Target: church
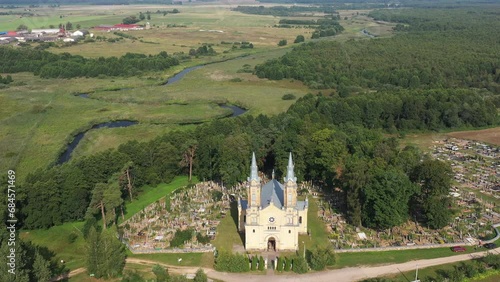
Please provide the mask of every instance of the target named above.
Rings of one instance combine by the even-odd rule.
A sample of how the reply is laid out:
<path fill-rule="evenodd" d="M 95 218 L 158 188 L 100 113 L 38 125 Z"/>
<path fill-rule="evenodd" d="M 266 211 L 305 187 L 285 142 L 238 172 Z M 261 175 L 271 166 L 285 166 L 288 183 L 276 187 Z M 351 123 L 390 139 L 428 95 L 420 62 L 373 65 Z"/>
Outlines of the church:
<path fill-rule="evenodd" d="M 258 175 L 258 170 L 255 157 L 255 153 L 252 154 L 250 177 L 248 178 L 247 195 L 247 199 L 238 199 L 238 227 L 240 232 L 245 232 L 245 249 L 251 251 L 293 251 L 298 250 L 299 246 L 298 237 L 299 233 L 307 233 L 307 222 L 308 200 L 302 201 L 297 201 L 297 179 L 294 175 L 294 165 L 292 159 L 292 154 L 290 153 L 288 162 L 287 171 L 283 184 L 274 179 L 274 172 L 272 179 L 264 185 Z"/>

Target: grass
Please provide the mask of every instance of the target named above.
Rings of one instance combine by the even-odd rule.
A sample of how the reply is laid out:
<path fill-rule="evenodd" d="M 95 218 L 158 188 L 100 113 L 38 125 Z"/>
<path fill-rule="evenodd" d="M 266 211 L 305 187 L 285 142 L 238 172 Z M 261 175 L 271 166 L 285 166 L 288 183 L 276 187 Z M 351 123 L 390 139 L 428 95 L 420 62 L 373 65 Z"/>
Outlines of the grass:
<path fill-rule="evenodd" d="M 202 261 L 203 253 L 158 253 L 156 254 L 128 254 L 128 257 L 133 258 L 155 261 L 161 263 L 173 265 L 184 266 L 202 266 Z M 182 258 L 181 262 L 177 261 Z"/>
<path fill-rule="evenodd" d="M 168 195 L 175 190 L 181 187 L 183 187 L 189 184 L 188 177 L 186 176 L 178 176 L 171 182 L 167 184 L 161 184 L 156 187 L 145 186 L 140 190 L 144 191 L 132 202 L 127 202 L 126 206 L 125 221 L 131 217 L 135 214 L 149 205 L 162 198 Z M 199 181 L 194 176 L 191 183 L 195 183 Z"/>
<path fill-rule="evenodd" d="M 47 248 L 56 254 L 56 261 L 64 260 L 66 268 L 71 269 L 76 269 L 85 265 L 84 257 L 83 255 L 85 251 L 85 242 L 81 230 L 84 224 L 83 222 L 70 222 L 44 230 L 43 229 L 37 230 L 25 230 L 20 232 L 20 236 L 23 240 L 30 241 L 36 245 L 39 245 Z M 72 243 L 69 242 L 69 236 L 72 232 L 78 235 L 77 239 Z"/>
<path fill-rule="evenodd" d="M 429 249 L 413 250 L 393 251 L 371 252 L 365 252 L 359 253 L 355 252 L 351 253 L 337 253 L 338 259 L 335 268 L 352 267 L 362 265 L 375 265 L 380 264 L 401 263 L 414 260 L 426 259 L 430 259 L 442 257 L 447 257 L 456 255 L 472 253 L 485 250 L 479 249 L 475 250 L 471 247 L 466 247 L 467 251 L 459 253 L 452 252 L 449 248 L 441 248 Z"/>
<path fill-rule="evenodd" d="M 299 235 L 299 248 L 298 253 L 303 255 L 304 249 L 304 244 L 301 242 L 304 242 L 307 250 L 314 249 L 320 247 L 326 247 L 330 246 L 328 239 L 328 235 L 325 224 L 318 216 L 318 204 L 316 199 L 310 197 L 309 201 L 308 220 L 308 229 L 311 236 L 305 235 Z"/>
<path fill-rule="evenodd" d="M 217 227 L 217 232 L 215 240 L 211 243 L 219 250 L 223 250 L 232 251 L 234 245 L 240 246 L 242 250 L 244 245 L 243 239 L 240 237 L 237 226 L 238 217 L 237 219 L 238 212 L 237 208 L 236 203 L 231 205 L 231 213 L 221 220 L 221 221 Z"/>

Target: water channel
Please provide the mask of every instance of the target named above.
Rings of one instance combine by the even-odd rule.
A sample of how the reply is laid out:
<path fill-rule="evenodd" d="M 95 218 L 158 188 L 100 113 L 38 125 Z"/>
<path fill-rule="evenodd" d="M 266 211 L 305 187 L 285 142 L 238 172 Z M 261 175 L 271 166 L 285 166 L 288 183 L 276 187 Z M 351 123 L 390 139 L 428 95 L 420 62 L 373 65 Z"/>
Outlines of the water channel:
<path fill-rule="evenodd" d="M 123 120 L 116 120 L 118 121 L 113 121 L 96 124 L 89 129 L 84 131 L 77 134 L 74 138 L 68 145 L 66 149 L 59 157 L 57 163 L 60 165 L 70 160 L 72 153 L 83 138 L 87 132 L 93 129 L 106 128 L 111 128 L 126 127 L 134 125 L 138 123 L 137 121 Z M 165 85 L 169 85 L 178 81 L 182 79 L 185 75 L 194 70 L 195 70 L 200 68 L 204 66 L 196 66 L 187 68 L 168 79 Z M 231 117 L 236 117 L 245 113 L 247 110 L 234 105 L 218 104 L 222 108 L 232 109 L 232 113 Z M 89 93 L 83 93 L 76 96 L 83 98 L 90 99 Z"/>

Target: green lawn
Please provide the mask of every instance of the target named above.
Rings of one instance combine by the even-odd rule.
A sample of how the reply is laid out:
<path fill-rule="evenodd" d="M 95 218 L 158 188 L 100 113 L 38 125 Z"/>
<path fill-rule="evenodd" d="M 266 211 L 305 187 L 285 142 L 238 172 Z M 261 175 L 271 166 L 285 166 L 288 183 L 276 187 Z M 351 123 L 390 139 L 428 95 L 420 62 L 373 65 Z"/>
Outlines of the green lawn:
<path fill-rule="evenodd" d="M 217 232 L 215 240 L 211 243 L 219 250 L 224 250 L 233 251 L 233 245 L 237 245 L 242 247 L 243 249 L 244 243 L 241 238 L 237 229 L 237 208 L 236 204 L 231 206 L 231 214 L 222 219 L 217 228 Z"/>
<path fill-rule="evenodd" d="M 301 242 L 304 242 L 308 250 L 317 248 L 318 247 L 325 247 L 330 246 L 328 239 L 328 235 L 325 224 L 318 216 L 318 207 L 317 200 L 310 197 L 309 199 L 308 222 L 308 229 L 311 236 L 305 235 L 299 235 L 299 249 L 298 253 L 301 254 L 304 252 L 303 248 L 304 244 Z"/>
<path fill-rule="evenodd" d="M 203 253 L 168 253 L 146 254 L 133 254 L 129 253 L 127 257 L 148 260 L 155 261 L 161 263 L 174 265 L 185 266 L 201 266 L 202 264 Z M 182 258 L 181 263 L 177 260 Z"/>
<path fill-rule="evenodd" d="M 471 247 L 466 247 L 467 251 L 459 253 L 452 252 L 449 248 L 442 248 L 428 249 L 414 250 L 392 251 L 370 252 L 337 253 L 338 259 L 335 268 L 352 267 L 352 266 L 365 265 L 387 264 L 394 263 L 401 263 L 414 260 L 425 259 L 430 259 L 442 257 L 446 257 L 463 254 L 472 253 L 480 251 L 484 251 L 484 249 L 475 250 Z"/>
<path fill-rule="evenodd" d="M 81 230 L 83 226 L 84 222 L 70 222 L 44 230 L 24 230 L 20 232 L 20 236 L 23 240 L 30 241 L 36 245 L 39 245 L 47 248 L 56 254 L 56 261 L 65 260 L 65 264 L 68 269 L 75 269 L 85 265 L 84 257 L 85 247 L 85 242 Z M 72 232 L 78 235 L 78 236 L 75 242 L 71 243 L 69 241 L 69 236 Z"/>
<path fill-rule="evenodd" d="M 188 177 L 186 176 L 177 176 L 173 181 L 167 184 L 161 184 L 156 187 L 145 186 L 141 188 L 143 192 L 133 202 L 129 202 L 126 204 L 125 221 L 131 217 L 135 214 L 149 205 L 162 198 L 168 195 L 172 192 L 177 189 L 185 186 L 189 184 Z M 191 183 L 197 183 L 198 179 L 194 176 Z"/>

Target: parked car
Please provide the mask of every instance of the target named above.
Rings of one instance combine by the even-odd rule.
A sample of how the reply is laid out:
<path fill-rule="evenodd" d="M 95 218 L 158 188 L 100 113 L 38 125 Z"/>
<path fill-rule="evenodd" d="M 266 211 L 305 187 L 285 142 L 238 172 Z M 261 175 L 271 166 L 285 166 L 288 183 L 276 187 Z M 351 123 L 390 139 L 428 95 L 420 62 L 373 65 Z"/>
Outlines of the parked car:
<path fill-rule="evenodd" d="M 454 246 L 456 247 L 452 247 L 451 250 L 454 252 L 464 252 L 466 251 L 465 247 L 459 246 Z"/>
<path fill-rule="evenodd" d="M 492 249 L 496 248 L 496 244 L 492 243 L 486 243 L 488 244 L 484 244 L 484 247 L 488 249 Z"/>

